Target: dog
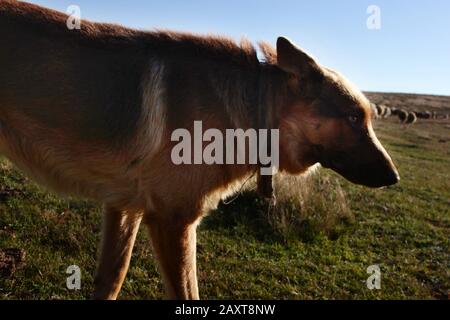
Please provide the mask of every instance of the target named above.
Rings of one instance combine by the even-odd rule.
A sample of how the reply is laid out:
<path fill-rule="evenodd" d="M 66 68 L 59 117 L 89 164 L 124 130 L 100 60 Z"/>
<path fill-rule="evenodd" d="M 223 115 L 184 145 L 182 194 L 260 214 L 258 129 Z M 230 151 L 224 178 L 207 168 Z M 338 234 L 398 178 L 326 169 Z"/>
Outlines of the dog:
<path fill-rule="evenodd" d="M 338 72 L 322 66 L 311 56 L 284 37 L 279 37 L 275 48 L 266 43 L 258 44 L 265 58 L 260 62 L 254 47 L 245 39 L 239 44 L 224 37 L 203 36 L 165 31 L 153 32 L 136 31 L 115 25 L 81 21 L 81 29 L 69 30 L 66 25 L 67 15 L 34 5 L 8 0 L 2 0 L 0 7 L 0 152 L 36 181 L 61 194 L 93 199 L 104 205 L 102 244 L 93 297 L 97 299 L 116 299 L 127 271 L 134 242 L 141 221 L 147 226 L 163 278 L 167 297 L 171 299 L 199 299 L 196 268 L 196 227 L 210 205 L 229 195 L 235 185 L 240 183 L 258 169 L 259 164 L 175 165 L 171 160 L 171 151 L 175 145 L 170 133 L 180 127 L 192 132 L 194 122 L 201 120 L 205 129 L 215 128 L 223 132 L 228 128 L 262 128 L 279 130 L 279 170 L 291 174 L 302 174 L 317 163 L 335 171 L 354 183 L 377 188 L 398 183 L 399 175 L 390 157 L 377 138 L 371 125 L 372 111 L 367 98 Z"/>

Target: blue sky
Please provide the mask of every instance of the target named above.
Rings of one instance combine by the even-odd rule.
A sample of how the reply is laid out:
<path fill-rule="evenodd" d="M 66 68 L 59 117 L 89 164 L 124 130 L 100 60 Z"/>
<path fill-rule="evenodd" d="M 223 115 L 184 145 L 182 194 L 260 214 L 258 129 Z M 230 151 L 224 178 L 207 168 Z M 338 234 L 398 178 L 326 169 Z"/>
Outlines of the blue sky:
<path fill-rule="evenodd" d="M 320 63 L 339 71 L 364 90 L 376 91 L 425 93 L 450 95 L 450 0 L 348 0 L 344 1 L 326 0 L 179 0 L 117 0 L 103 1 L 81 0 L 30 0 L 30 2 L 63 11 L 71 4 L 80 5 L 82 18 L 98 21 L 113 22 L 136 28 L 147 29 L 161 28 L 206 33 L 215 33 L 227 35 L 237 39 L 245 36 L 254 42 L 265 40 L 274 44 L 279 35 L 287 36 L 316 57 Z M 365 24 L 369 16 L 366 11 L 369 5 L 377 5 L 381 11 L 381 30 L 369 30 Z"/>

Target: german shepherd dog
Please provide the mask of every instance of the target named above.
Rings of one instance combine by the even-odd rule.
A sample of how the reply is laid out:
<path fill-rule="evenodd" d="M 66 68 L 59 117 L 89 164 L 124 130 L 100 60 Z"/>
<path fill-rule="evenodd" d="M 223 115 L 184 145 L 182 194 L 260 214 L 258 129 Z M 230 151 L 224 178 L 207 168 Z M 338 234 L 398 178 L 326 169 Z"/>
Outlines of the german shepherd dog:
<path fill-rule="evenodd" d="M 259 165 L 175 165 L 171 160 L 171 132 L 178 128 L 192 130 L 194 121 L 201 120 L 204 128 L 274 128 L 279 129 L 279 170 L 292 174 L 301 174 L 318 163 L 337 172 L 352 182 L 372 187 L 394 185 L 400 178 L 390 157 L 376 137 L 371 124 L 372 112 L 369 100 L 339 73 L 324 67 L 286 38 L 280 37 L 275 48 L 265 43 L 258 44 L 265 57 L 264 61 L 259 61 L 255 48 L 246 40 L 238 44 L 226 38 L 167 32 L 141 32 L 110 24 L 101 24 L 82 21 L 80 30 L 68 30 L 67 15 L 33 5 L 10 0 L 1 0 L 0 5 L 0 152 L 36 181 L 59 193 L 92 199 L 104 204 L 104 226 L 100 260 L 95 280 L 94 299 L 116 299 L 128 268 L 133 246 L 141 220 L 147 226 L 163 277 L 167 296 L 172 299 L 199 299 L 196 270 L 196 227 L 210 204 L 230 195 L 230 188 L 249 177 Z"/>

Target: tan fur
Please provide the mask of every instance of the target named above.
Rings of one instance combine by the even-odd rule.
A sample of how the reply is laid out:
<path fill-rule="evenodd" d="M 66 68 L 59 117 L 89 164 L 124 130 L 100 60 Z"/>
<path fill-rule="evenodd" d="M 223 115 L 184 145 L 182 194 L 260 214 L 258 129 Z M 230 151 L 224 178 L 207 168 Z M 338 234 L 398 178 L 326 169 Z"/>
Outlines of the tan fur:
<path fill-rule="evenodd" d="M 102 247 L 100 261 L 94 283 L 95 285 L 95 290 L 93 298 L 98 299 L 116 299 L 118 295 L 128 269 L 129 264 L 134 243 L 139 227 L 141 219 L 141 214 L 121 211 L 109 208 L 105 208 L 103 219 L 103 234 Z"/>

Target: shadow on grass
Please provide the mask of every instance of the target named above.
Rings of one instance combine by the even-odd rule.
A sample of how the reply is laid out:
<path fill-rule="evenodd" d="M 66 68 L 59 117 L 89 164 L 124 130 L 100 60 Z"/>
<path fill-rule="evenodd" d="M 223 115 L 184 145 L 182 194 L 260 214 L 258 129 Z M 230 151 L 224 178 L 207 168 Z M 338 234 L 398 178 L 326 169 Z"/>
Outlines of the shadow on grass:
<path fill-rule="evenodd" d="M 268 202 L 260 197 L 255 191 L 245 191 L 230 203 L 228 204 L 221 202 L 217 209 L 211 212 L 202 222 L 202 228 L 212 230 L 219 230 L 231 233 L 238 236 L 251 237 L 259 241 L 266 242 L 277 242 L 285 244 L 293 241 L 312 242 L 318 238 L 325 236 L 331 240 L 335 240 L 342 234 L 347 231 L 350 224 L 350 220 L 343 218 L 330 228 L 325 230 L 321 221 L 316 221 L 314 217 L 305 217 L 300 214 L 295 206 L 289 203 L 284 203 L 280 204 L 285 208 L 290 205 L 289 211 L 297 217 L 287 222 L 290 226 L 281 230 L 273 222 L 272 212 Z"/>
<path fill-rule="evenodd" d="M 202 227 L 211 230 L 221 230 L 228 231 L 232 233 L 244 233 L 261 241 L 280 241 L 279 237 L 274 231 L 266 218 L 269 207 L 265 200 L 261 199 L 256 192 L 250 191 L 246 191 L 239 195 L 238 197 L 227 204 L 221 202 L 216 210 L 214 210 L 202 221 Z"/>

